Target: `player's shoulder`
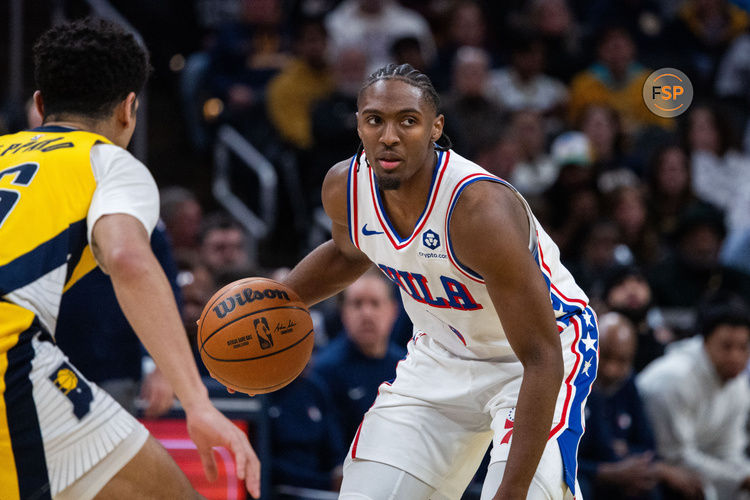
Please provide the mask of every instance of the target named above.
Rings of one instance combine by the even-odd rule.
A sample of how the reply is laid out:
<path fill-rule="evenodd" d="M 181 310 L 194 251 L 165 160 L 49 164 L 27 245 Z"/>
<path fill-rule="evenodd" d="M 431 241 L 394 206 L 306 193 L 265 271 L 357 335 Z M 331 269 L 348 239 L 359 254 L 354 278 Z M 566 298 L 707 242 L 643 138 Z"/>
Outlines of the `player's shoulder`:
<path fill-rule="evenodd" d="M 511 186 L 490 178 L 478 180 L 467 185 L 462 191 L 456 205 L 456 214 L 462 216 L 484 218 L 519 218 L 525 220 L 526 216 L 524 207 L 522 202 Z"/>
<path fill-rule="evenodd" d="M 101 179 L 105 177 L 118 174 L 121 175 L 128 173 L 132 175 L 138 175 L 150 177 L 150 173 L 145 165 L 127 150 L 114 144 L 102 142 L 98 142 L 91 147 L 90 156 L 91 166 L 97 179 Z"/>
<path fill-rule="evenodd" d="M 337 163 L 329 169 L 323 182 L 321 193 L 321 198 L 326 212 L 331 219 L 341 222 L 347 220 L 347 199 L 348 179 L 349 171 L 353 157 Z"/>

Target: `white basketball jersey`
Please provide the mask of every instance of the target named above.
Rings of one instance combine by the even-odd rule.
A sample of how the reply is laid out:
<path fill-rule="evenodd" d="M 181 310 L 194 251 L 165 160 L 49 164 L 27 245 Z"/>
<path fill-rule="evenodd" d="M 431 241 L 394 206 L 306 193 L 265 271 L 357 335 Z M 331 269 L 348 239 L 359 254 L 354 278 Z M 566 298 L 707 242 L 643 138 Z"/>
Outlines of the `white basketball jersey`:
<path fill-rule="evenodd" d="M 550 299 L 559 324 L 571 316 L 583 312 L 589 300 L 559 260 L 559 250 L 532 214 L 522 196 L 508 183 L 452 151 L 439 151 L 437 155 L 437 165 L 434 171 L 427 203 L 412 234 L 401 237 L 390 222 L 383 206 L 374 172 L 366 163 L 363 153 L 350 164 L 348 184 L 348 211 L 350 238 L 401 290 L 404 306 L 415 327 L 415 334 L 426 333 L 456 356 L 471 359 L 483 359 L 515 357 L 507 339 L 482 277 L 461 263 L 453 252 L 448 230 L 451 223 L 460 224 L 459 220 L 451 221 L 452 212 L 464 188 L 477 181 L 499 182 L 514 191 L 526 208 L 530 222 L 529 248 L 550 290 Z"/>

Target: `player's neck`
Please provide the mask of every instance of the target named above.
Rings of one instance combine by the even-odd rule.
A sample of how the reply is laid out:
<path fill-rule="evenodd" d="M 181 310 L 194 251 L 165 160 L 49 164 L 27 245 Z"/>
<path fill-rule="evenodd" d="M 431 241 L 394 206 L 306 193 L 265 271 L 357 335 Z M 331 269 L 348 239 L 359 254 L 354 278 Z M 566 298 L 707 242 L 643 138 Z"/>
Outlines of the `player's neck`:
<path fill-rule="evenodd" d="M 398 233 L 402 236 L 407 236 L 411 234 L 421 214 L 425 212 L 425 208 L 430 194 L 434 169 L 438 167 L 437 162 L 437 154 L 430 155 L 430 164 L 426 165 L 409 178 L 402 181 L 398 189 L 380 190 L 383 207 Z"/>
<path fill-rule="evenodd" d="M 121 143 L 122 141 L 116 130 L 113 120 L 109 119 L 99 120 L 76 116 L 52 116 L 44 119 L 43 126 L 53 126 L 69 128 L 92 133 L 100 135 L 106 138 L 115 144 L 125 147 L 127 146 L 127 141 L 124 146 Z"/>

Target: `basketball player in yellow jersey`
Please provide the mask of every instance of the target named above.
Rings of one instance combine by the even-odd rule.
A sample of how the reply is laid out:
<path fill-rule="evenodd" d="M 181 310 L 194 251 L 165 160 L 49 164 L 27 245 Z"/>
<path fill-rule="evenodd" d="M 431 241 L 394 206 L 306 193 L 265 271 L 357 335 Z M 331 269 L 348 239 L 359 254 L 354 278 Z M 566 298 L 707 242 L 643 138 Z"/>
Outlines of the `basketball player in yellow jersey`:
<path fill-rule="evenodd" d="M 44 118 L 43 127 L 0 138 L 0 416 L 0 498 L 5 499 L 177 499 L 200 498 L 178 467 L 147 430 L 72 365 L 52 340 L 61 296 L 78 279 L 97 265 L 110 275 L 123 312 L 163 373 L 167 376 L 185 410 L 189 433 L 195 442 L 209 478 L 217 474 L 211 446 L 226 446 L 234 453 L 238 474 L 254 497 L 259 495 L 259 463 L 245 435 L 212 406 L 198 373 L 168 282 L 150 248 L 149 236 L 158 218 L 158 191 L 147 169 L 125 150 L 135 128 L 136 95 L 142 88 L 148 75 L 148 56 L 131 35 L 110 23 L 89 21 L 57 26 L 43 35 L 34 48 L 36 82 L 35 104 Z"/>

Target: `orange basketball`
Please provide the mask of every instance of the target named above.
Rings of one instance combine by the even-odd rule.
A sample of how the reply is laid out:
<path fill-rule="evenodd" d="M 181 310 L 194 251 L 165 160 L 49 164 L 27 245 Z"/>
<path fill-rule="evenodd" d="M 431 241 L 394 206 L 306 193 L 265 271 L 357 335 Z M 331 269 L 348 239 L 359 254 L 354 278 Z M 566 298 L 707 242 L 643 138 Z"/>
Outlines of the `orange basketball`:
<path fill-rule="evenodd" d="M 243 392 L 253 394 L 267 393 L 284 387 L 300 374 L 310 359 L 314 342 L 313 324 L 308 310 L 297 294 L 286 286 L 270 279 L 254 277 L 239 280 L 229 284 L 217 291 L 204 308 L 199 321 L 197 339 L 202 360 L 212 376 L 227 387 Z"/>

